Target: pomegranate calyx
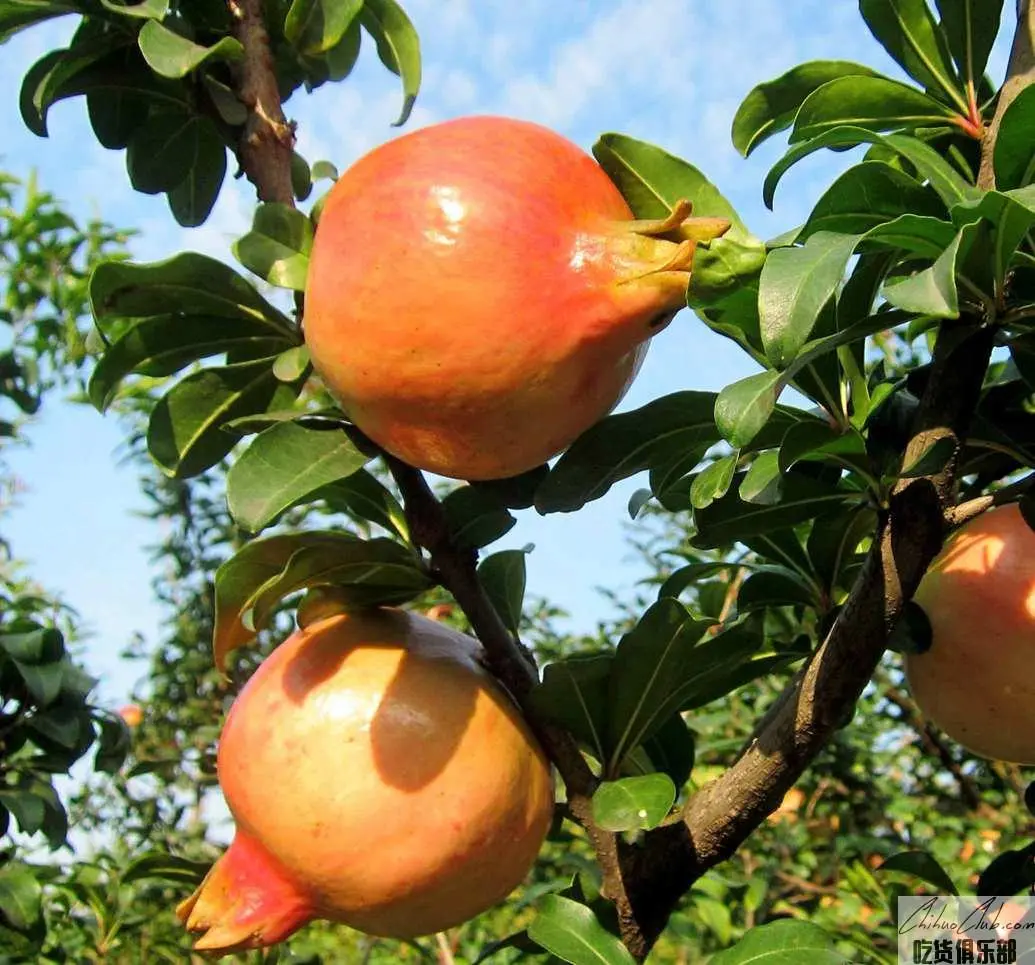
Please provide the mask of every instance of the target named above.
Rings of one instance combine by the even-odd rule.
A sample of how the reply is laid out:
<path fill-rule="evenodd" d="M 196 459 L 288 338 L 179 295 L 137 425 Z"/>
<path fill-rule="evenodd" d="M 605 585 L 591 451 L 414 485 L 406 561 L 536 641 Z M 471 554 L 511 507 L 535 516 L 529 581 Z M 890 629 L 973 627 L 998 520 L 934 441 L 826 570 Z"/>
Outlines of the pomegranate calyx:
<path fill-rule="evenodd" d="M 641 219 L 625 223 L 625 229 L 641 235 L 652 236 L 675 234 L 681 239 L 695 242 L 710 241 L 722 236 L 730 229 L 731 223 L 726 219 L 711 217 L 692 217 L 693 204 L 684 198 L 676 202 L 668 215 L 659 219 Z"/>
<path fill-rule="evenodd" d="M 294 883 L 287 879 L 272 857 L 260 845 L 238 832 L 227 851 L 218 859 L 195 892 L 177 906 L 176 915 L 190 932 L 204 933 L 195 943 L 194 949 L 220 955 L 272 945 L 284 940 L 312 919 L 314 912 L 311 900 Z"/>

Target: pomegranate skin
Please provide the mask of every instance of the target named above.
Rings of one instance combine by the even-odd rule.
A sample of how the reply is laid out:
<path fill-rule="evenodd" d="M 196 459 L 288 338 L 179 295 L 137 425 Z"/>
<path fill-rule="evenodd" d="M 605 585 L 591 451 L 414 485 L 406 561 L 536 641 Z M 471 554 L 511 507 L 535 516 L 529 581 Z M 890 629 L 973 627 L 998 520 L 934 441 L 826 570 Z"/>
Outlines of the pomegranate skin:
<path fill-rule="evenodd" d="M 478 662 L 479 646 L 473 639 L 416 614 L 386 609 L 327 616 L 298 631 L 261 664 L 230 709 L 217 752 L 219 780 L 238 829 L 233 844 L 178 912 L 190 930 L 204 932 L 195 948 L 220 953 L 280 942 L 313 917 L 342 922 L 373 935 L 402 938 L 433 933 L 460 924 L 505 898 L 530 871 L 553 816 L 552 770 L 513 703 Z"/>
<path fill-rule="evenodd" d="M 921 712 L 962 745 L 982 757 L 1035 765 L 1035 536 L 1014 504 L 990 510 L 961 527 L 951 537 L 923 579 L 915 597 L 928 616 L 932 627 L 932 647 L 924 653 L 907 655 L 905 662 L 908 683 Z"/>
<path fill-rule="evenodd" d="M 305 337 L 316 372 L 353 421 L 380 446 L 408 463 L 449 477 L 475 480 L 510 477 L 546 462 L 617 405 L 636 375 L 650 338 L 685 304 L 694 244 L 724 232 L 729 224 L 715 219 L 687 219 L 689 205 L 665 222 L 636 222 L 622 195 L 595 161 L 570 141 L 536 124 L 498 117 L 468 117 L 430 126 L 380 146 L 347 170 L 328 195 L 315 236 L 306 291 Z"/>

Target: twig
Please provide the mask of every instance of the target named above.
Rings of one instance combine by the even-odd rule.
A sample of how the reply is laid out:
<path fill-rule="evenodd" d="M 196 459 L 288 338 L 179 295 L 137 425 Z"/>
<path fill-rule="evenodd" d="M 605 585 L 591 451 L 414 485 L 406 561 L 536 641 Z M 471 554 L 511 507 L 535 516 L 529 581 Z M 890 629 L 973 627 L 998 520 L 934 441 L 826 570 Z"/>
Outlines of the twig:
<path fill-rule="evenodd" d="M 244 48 L 244 59 L 235 67 L 237 94 L 248 110 L 248 115 L 238 148 L 239 161 L 247 176 L 255 187 L 260 200 L 293 205 L 293 193 L 291 179 L 291 161 L 294 144 L 294 133 L 284 116 L 267 32 L 263 15 L 263 0 L 227 0 L 234 35 Z"/>

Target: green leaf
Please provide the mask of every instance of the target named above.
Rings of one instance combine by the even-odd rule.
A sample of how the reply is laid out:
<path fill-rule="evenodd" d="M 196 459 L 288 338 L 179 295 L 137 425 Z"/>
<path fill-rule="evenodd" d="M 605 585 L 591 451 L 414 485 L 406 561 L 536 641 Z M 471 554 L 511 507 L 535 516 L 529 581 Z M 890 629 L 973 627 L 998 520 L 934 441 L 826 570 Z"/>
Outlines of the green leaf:
<path fill-rule="evenodd" d="M 516 634 L 519 632 L 526 581 L 525 551 L 519 550 L 508 550 L 495 553 L 485 558 L 478 566 L 478 575 L 483 587 L 507 628 Z"/>
<path fill-rule="evenodd" d="M 618 133 L 604 133 L 594 145 L 592 154 L 621 192 L 637 217 L 645 219 L 662 218 L 669 214 L 677 201 L 684 199 L 692 203 L 694 217 L 714 217 L 728 219 L 733 226 L 731 233 L 733 237 L 748 235 L 748 231 L 732 206 L 718 190 L 696 167 L 652 144 Z"/>
<path fill-rule="evenodd" d="M 871 472 L 864 437 L 854 428 L 843 429 L 819 420 L 808 420 L 800 423 L 789 429 L 781 445 L 779 463 L 781 473 L 786 472 L 799 461 L 806 460 L 831 462 L 848 469 L 867 474 Z"/>
<path fill-rule="evenodd" d="M 851 235 L 859 235 L 902 216 L 938 218 L 944 216 L 945 208 L 931 191 L 922 187 L 916 180 L 888 164 L 878 161 L 866 161 L 850 168 L 837 178 L 815 205 L 806 224 L 797 237 L 797 242 L 804 242 L 815 233 L 822 231 Z"/>
<path fill-rule="evenodd" d="M 798 108 L 811 93 L 830 81 L 843 76 L 881 76 L 870 68 L 847 61 L 820 60 L 800 64 L 774 80 L 763 83 L 752 89 L 738 108 L 732 127 L 732 141 L 737 150 L 746 158 L 762 141 L 791 126 Z"/>
<path fill-rule="evenodd" d="M 488 545 L 505 535 L 516 523 L 516 519 L 506 508 L 502 507 L 493 495 L 483 489 L 467 485 L 458 488 L 448 494 L 443 501 L 443 510 L 452 535 L 458 546 L 468 549 L 478 549 Z"/>
<path fill-rule="evenodd" d="M 269 327 L 249 318 L 223 318 L 206 315 L 157 315 L 143 320 L 129 329 L 108 347 L 93 371 L 88 386 L 89 401 L 102 413 L 115 396 L 119 385 L 125 378 L 134 373 L 156 377 L 172 375 L 190 363 L 231 350 L 239 357 L 251 348 L 264 357 L 276 351 L 278 344 L 285 348 L 291 343 L 286 334 L 273 336 Z"/>
<path fill-rule="evenodd" d="M 0 914 L 8 925 L 16 931 L 27 932 L 40 920 L 42 913 L 42 887 L 30 866 L 13 859 L 0 868 Z"/>
<path fill-rule="evenodd" d="M 304 56 L 319 56 L 337 45 L 363 7 L 363 0 L 293 0 L 284 23 L 284 33 L 287 40 Z"/>
<path fill-rule="evenodd" d="M 927 181 L 947 206 L 978 197 L 980 192 L 972 185 L 944 158 L 935 149 L 917 138 L 902 134 L 880 134 L 859 126 L 846 125 L 828 130 L 806 142 L 793 147 L 768 173 L 763 188 L 763 198 L 767 207 L 771 208 L 776 187 L 785 172 L 803 158 L 823 148 L 842 148 L 863 143 L 880 144 L 909 161 L 916 169 L 919 177 Z"/>
<path fill-rule="evenodd" d="M 536 904 L 536 917 L 528 928 L 528 934 L 537 944 L 570 965 L 635 965 L 632 956 L 618 938 L 603 928 L 591 909 L 570 899 L 554 894 L 546 894 Z"/>
<path fill-rule="evenodd" d="M 11 632 L 0 634 L 0 649 L 14 660 L 26 665 L 48 664 L 60 660 L 65 654 L 63 634 L 53 628 L 39 628 L 22 632 Z"/>
<path fill-rule="evenodd" d="M 950 50 L 964 80 L 972 82 L 976 88 L 981 80 L 999 29 L 1004 0 L 934 0 L 941 17 L 941 25 L 946 35 Z"/>
<path fill-rule="evenodd" d="M 959 231 L 952 242 L 931 266 L 904 280 L 884 285 L 883 295 L 890 304 L 902 310 L 936 318 L 957 318 L 959 314 L 959 301 L 956 281 L 957 265 L 961 257 L 965 257 L 973 236 L 972 225 L 967 225 Z"/>
<path fill-rule="evenodd" d="M 1012 187 L 1023 187 L 1035 180 L 1035 148 L 1032 144 L 1031 132 L 1035 124 L 1035 87 L 1026 87 L 1013 99 L 1003 115 L 996 141 L 995 163 L 996 175 L 996 185 L 1002 192 Z"/>
<path fill-rule="evenodd" d="M 853 562 L 862 540 L 873 535 L 876 530 L 876 516 L 869 508 L 861 508 L 852 512 L 844 513 L 835 518 L 825 517 L 816 521 L 812 527 L 807 540 L 807 551 L 814 570 L 819 575 L 828 594 L 836 587 L 844 584 L 840 581 L 848 566 Z"/>
<path fill-rule="evenodd" d="M 194 861 L 175 855 L 162 852 L 150 852 L 134 859 L 126 867 L 119 878 L 121 884 L 126 885 L 150 878 L 156 878 L 189 886 L 199 885 L 211 867 L 211 863 Z"/>
<path fill-rule="evenodd" d="M 293 196 L 300 201 L 305 201 L 312 192 L 312 179 L 308 162 L 294 150 L 292 153 L 290 170 Z M 287 210 L 296 210 L 292 207 Z"/>
<path fill-rule="evenodd" d="M 77 77 L 122 46 L 125 40 L 116 36 L 103 36 L 76 43 L 66 49 L 50 51 L 34 64 L 24 76 L 19 97 L 19 104 L 24 124 L 39 137 L 47 137 L 47 115 L 50 107 L 57 101 L 77 92 L 74 85 Z"/>
<path fill-rule="evenodd" d="M 818 231 L 811 235 L 803 247 L 781 248 L 771 252 L 761 273 L 759 296 L 761 334 L 767 357 L 777 368 L 786 368 L 796 357 L 806 342 L 821 314 L 842 283 L 847 266 L 859 242 L 859 236 Z"/>
<path fill-rule="evenodd" d="M 742 448 L 750 443 L 764 427 L 773 413 L 777 399 L 783 386 L 781 372 L 767 371 L 740 380 L 725 387 L 715 399 L 714 412 L 714 422 L 720 433 L 733 447 Z"/>
<path fill-rule="evenodd" d="M 953 224 L 943 219 L 909 214 L 905 214 L 893 220 L 870 229 L 862 238 L 857 250 L 864 251 L 875 248 L 899 249 L 928 258 L 936 259 L 954 239 L 955 232 Z"/>
<path fill-rule="evenodd" d="M 179 147 L 179 157 L 183 179 L 167 192 L 170 209 L 178 224 L 184 227 L 196 227 L 204 223 L 212 209 L 220 191 L 227 169 L 226 147 L 215 125 L 208 117 L 198 119 L 189 129 Z"/>
<path fill-rule="evenodd" d="M 278 354 L 273 364 L 273 372 L 278 381 L 289 384 L 297 382 L 306 376 L 310 367 L 310 357 L 308 348 L 305 344 L 293 346 Z"/>
<path fill-rule="evenodd" d="M 735 946 L 712 956 L 709 965 L 800 965 L 804 962 L 814 965 L 848 965 L 850 960 L 838 952 L 833 938 L 819 926 L 809 922 L 791 919 L 780 919 L 751 929 Z"/>
<path fill-rule="evenodd" d="M 303 212 L 283 204 L 263 203 L 256 209 L 252 229 L 232 246 L 233 254 L 243 266 L 275 286 L 300 291 L 305 289 L 309 257 L 314 235 L 312 222 Z"/>
<path fill-rule="evenodd" d="M 811 139 L 843 126 L 852 126 L 871 131 L 882 131 L 944 125 L 952 115 L 951 110 L 929 96 L 908 85 L 883 77 L 844 77 L 829 82 L 809 96 L 797 113 L 789 140 L 793 144 Z"/>
<path fill-rule="evenodd" d="M 151 194 L 168 191 L 176 186 L 184 177 L 183 163 L 193 154 L 200 118 L 186 111 L 175 108 L 160 108 L 150 112 L 145 122 L 134 131 L 127 149 L 127 167 L 131 182 L 135 190 Z"/>
<path fill-rule="evenodd" d="M 695 477 L 690 489 L 690 498 L 693 508 L 704 508 L 716 499 L 725 495 L 731 484 L 740 457 L 739 450 L 714 461 Z"/>
<path fill-rule="evenodd" d="M 295 344 L 299 341 L 296 326 L 261 296 L 255 287 L 223 262 L 201 254 L 186 252 L 160 262 L 135 264 L 123 261 L 102 262 L 93 272 L 89 286 L 92 308 L 96 321 L 167 314 L 174 312 L 254 320 L 270 328 L 270 335 L 287 335 Z"/>
<path fill-rule="evenodd" d="M 24 663 L 14 660 L 13 664 L 29 692 L 40 707 L 46 707 L 55 701 L 61 693 L 64 674 L 66 665 L 64 661 L 42 664 L 34 664 Z"/>
<path fill-rule="evenodd" d="M 383 606 L 408 602 L 431 587 L 431 582 L 421 567 L 418 557 L 409 549 L 390 539 L 360 540 L 348 534 L 324 534 L 332 538 L 298 549 L 279 573 L 258 589 L 248 602 L 253 627 L 260 629 L 268 625 L 277 607 L 285 597 L 311 587 L 333 587 L 337 598 L 349 606 Z"/>
<path fill-rule="evenodd" d="M 101 4 L 105 9 L 123 16 L 134 18 L 160 21 L 164 19 L 169 10 L 170 0 L 143 0 L 137 3 L 122 3 L 115 0 L 100 0 Z"/>
<path fill-rule="evenodd" d="M 654 734 L 626 759 L 625 771 L 644 774 L 659 773 L 667 774 L 677 789 L 685 785 L 693 768 L 695 759 L 695 745 L 693 732 L 689 729 L 681 714 L 676 713 L 663 723 Z"/>
<path fill-rule="evenodd" d="M 992 251 L 990 260 L 996 286 L 1001 286 L 1014 263 L 1018 252 L 1035 222 L 1035 184 L 1004 192 L 987 190 L 978 202 L 966 202 L 954 207 L 952 213 L 955 222 L 963 228 L 979 217 L 994 226 Z"/>
<path fill-rule="evenodd" d="M 395 126 L 402 126 L 410 115 L 421 84 L 421 55 L 418 35 L 412 23 L 400 5 L 393 0 L 364 0 L 360 17 L 362 25 L 376 42 L 378 54 L 384 66 L 401 78 L 403 84 L 404 98 L 403 108 Z"/>
<path fill-rule="evenodd" d="M 218 42 L 208 47 L 196 44 L 171 30 L 155 20 L 148 20 L 141 29 L 138 36 L 138 46 L 145 60 L 154 72 L 161 76 L 173 79 L 179 79 L 194 71 L 205 62 L 212 60 L 237 62 L 244 58 L 244 50 L 240 43 L 232 37 L 222 37 Z"/>
<path fill-rule="evenodd" d="M 770 504 L 779 501 L 780 493 L 781 472 L 779 462 L 779 450 L 773 449 L 758 454 L 743 477 L 738 492 L 741 499 L 747 502 Z"/>
<path fill-rule="evenodd" d="M 605 759 L 609 707 L 608 700 L 608 685 L 613 656 L 609 653 L 588 655 L 578 655 L 546 665 L 542 680 L 532 691 L 529 698 L 530 706 L 538 717 L 561 725 L 586 746 L 599 761 Z"/>
<path fill-rule="evenodd" d="M 841 506 L 854 497 L 850 494 L 798 472 L 790 471 L 784 475 L 780 501 L 769 504 L 748 503 L 739 498 L 736 482 L 727 496 L 694 514 L 698 532 L 692 543 L 699 547 L 724 546 L 747 537 L 794 526 Z"/>
<path fill-rule="evenodd" d="M 601 783 L 592 797 L 592 810 L 595 824 L 607 831 L 620 832 L 655 828 L 667 816 L 675 801 L 677 792 L 673 780 L 666 774 L 656 773 L 643 776 L 625 778 Z"/>
<path fill-rule="evenodd" d="M 94 769 L 102 773 L 115 774 L 121 769 L 131 748 L 132 740 L 130 729 L 118 715 L 105 715 L 99 718 L 99 733 L 96 753 L 94 757 Z"/>
<path fill-rule="evenodd" d="M 214 465 L 227 455 L 237 442 L 238 437 L 222 428 L 231 419 L 263 410 L 269 406 L 280 383 L 273 375 L 270 358 L 220 367 L 205 368 L 184 378 L 158 401 L 151 413 L 147 434 L 147 446 L 156 463 L 169 476 L 180 479 L 193 477 Z"/>
<path fill-rule="evenodd" d="M 939 894 L 955 895 L 959 893 L 952 879 L 933 856 L 922 850 L 915 850 L 898 853 L 889 857 L 874 870 L 878 873 L 883 872 L 901 872 L 917 878 L 933 886 Z"/>
<path fill-rule="evenodd" d="M 24 28 L 40 22 L 69 14 L 77 14 L 81 12 L 75 3 L 56 0 L 5 0 L 0 6 L 0 44 Z"/>
<path fill-rule="evenodd" d="M 742 585 L 737 597 L 737 609 L 740 614 L 772 606 L 799 605 L 815 607 L 818 603 L 812 586 L 793 571 L 777 568 L 759 570 L 751 574 Z"/>
<path fill-rule="evenodd" d="M 614 483 L 645 469 L 669 464 L 673 458 L 692 454 L 692 461 L 685 471 L 689 471 L 719 438 L 713 414 L 717 400 L 713 393 L 685 391 L 663 397 L 633 411 L 606 417 L 581 435 L 561 457 L 536 492 L 535 505 L 540 513 L 571 512 L 604 495 Z"/>
<path fill-rule="evenodd" d="M 246 624 L 245 619 L 253 609 L 268 611 L 284 596 L 308 586 L 326 585 L 352 589 L 354 602 L 406 602 L 430 585 L 412 553 L 395 541 L 383 539 L 363 541 L 345 532 L 286 533 L 251 541 L 218 568 L 215 579 L 215 627 L 213 637 L 214 660 L 218 669 L 224 670 L 227 653 L 253 639 L 261 620 Z"/>
<path fill-rule="evenodd" d="M 870 30 L 889 54 L 912 78 L 930 91 L 940 91 L 943 97 L 956 104 L 966 114 L 967 105 L 954 70 L 945 34 L 940 30 L 924 0 L 860 0 L 860 11 Z"/>
<path fill-rule="evenodd" d="M 0 804 L 7 809 L 17 822 L 20 831 L 28 836 L 34 834 L 42 828 L 46 815 L 45 800 L 28 788 L 2 787 L 0 791 Z"/>
<path fill-rule="evenodd" d="M 341 479 L 327 487 L 320 494 L 333 509 L 340 510 L 356 518 L 375 523 L 408 542 L 409 537 L 408 527 L 402 506 L 391 492 L 372 475 L 363 469 L 345 479 Z"/>
<path fill-rule="evenodd" d="M 122 149 L 127 147 L 139 126 L 145 121 L 148 109 L 148 105 L 145 99 L 133 93 L 115 89 L 103 92 L 91 91 L 86 94 L 86 104 L 91 125 L 99 142 L 108 149 Z"/>
<path fill-rule="evenodd" d="M 680 709 L 681 691 L 695 671 L 695 648 L 712 621 L 696 619 L 681 603 L 671 597 L 662 597 L 646 611 L 633 629 L 624 635 L 618 645 L 610 675 L 606 775 L 616 775 L 624 757 L 653 734 L 670 715 Z"/>
<path fill-rule="evenodd" d="M 231 515 L 243 529 L 255 534 L 268 526 L 280 513 L 320 488 L 352 474 L 364 466 L 372 456 L 359 450 L 344 431 L 305 429 L 294 422 L 283 422 L 260 433 L 237 459 L 227 474 L 227 500 Z"/>

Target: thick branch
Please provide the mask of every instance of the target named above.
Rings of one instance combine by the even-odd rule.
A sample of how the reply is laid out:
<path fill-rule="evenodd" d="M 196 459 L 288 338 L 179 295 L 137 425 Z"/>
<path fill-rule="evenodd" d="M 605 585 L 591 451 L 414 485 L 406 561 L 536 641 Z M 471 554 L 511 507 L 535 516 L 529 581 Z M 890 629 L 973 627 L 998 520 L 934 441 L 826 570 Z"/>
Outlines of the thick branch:
<path fill-rule="evenodd" d="M 244 59 L 236 69 L 236 84 L 238 96 L 248 109 L 248 115 L 238 147 L 238 158 L 247 176 L 255 187 L 260 200 L 293 205 L 294 201 L 291 180 L 291 160 L 294 144 L 294 133 L 284 116 L 267 32 L 264 21 L 262 0 L 227 0 L 234 35 L 244 48 Z"/>
<path fill-rule="evenodd" d="M 993 120 L 986 130 L 982 147 L 982 158 L 977 186 L 987 189 L 995 189 L 995 180 L 993 162 L 993 149 L 1005 110 L 1025 87 L 1035 83 L 1035 17 L 1032 10 L 1032 0 L 1018 0 L 1017 6 L 1018 24 L 1014 39 L 1007 71 L 1007 78 L 1000 92 L 996 110 Z"/>

